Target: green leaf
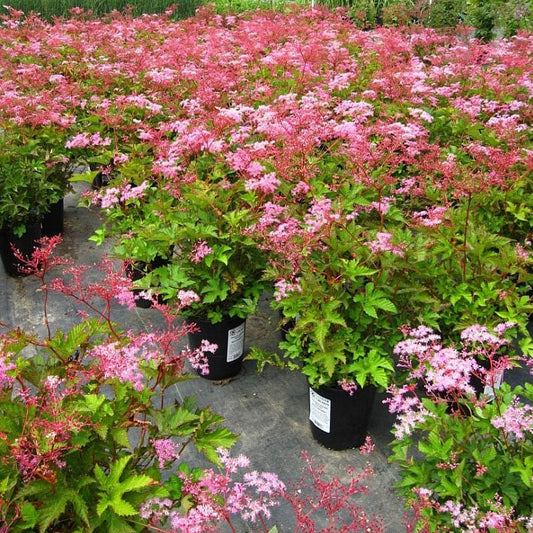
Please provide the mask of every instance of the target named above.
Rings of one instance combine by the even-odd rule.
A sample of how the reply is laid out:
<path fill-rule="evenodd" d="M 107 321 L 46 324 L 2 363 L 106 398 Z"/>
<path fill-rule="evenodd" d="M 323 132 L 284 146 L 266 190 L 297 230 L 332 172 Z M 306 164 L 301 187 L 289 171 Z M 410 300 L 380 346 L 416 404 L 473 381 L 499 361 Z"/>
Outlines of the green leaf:
<path fill-rule="evenodd" d="M 219 278 L 211 278 L 204 286 L 201 291 L 203 298 L 204 303 L 212 303 L 218 300 L 223 301 L 227 298 L 230 290 L 230 286 Z"/>
<path fill-rule="evenodd" d="M 314 332 L 317 342 L 320 346 L 322 350 L 325 350 L 324 342 L 330 329 L 330 323 L 326 320 L 317 320 L 315 324 Z"/>
<path fill-rule="evenodd" d="M 384 298 L 379 298 L 375 300 L 374 299 L 373 303 L 375 307 L 388 312 L 393 313 L 397 313 L 397 309 L 393 302 L 388 299 Z"/>
<path fill-rule="evenodd" d="M 113 489 L 119 482 L 119 480 L 123 473 L 127 465 L 132 458 L 132 455 L 119 457 L 112 465 L 109 474 L 104 485 L 107 488 Z"/>
<path fill-rule="evenodd" d="M 94 472 L 96 480 L 101 487 L 105 487 L 107 482 L 107 479 L 104 472 L 98 464 L 96 464 L 94 468 Z"/>
<path fill-rule="evenodd" d="M 110 433 L 115 443 L 118 445 L 131 450 L 132 447 L 130 443 L 127 430 L 123 428 L 112 428 Z"/>
<path fill-rule="evenodd" d="M 372 276 L 379 271 L 375 269 L 371 269 L 361 265 L 355 260 L 343 260 L 346 273 L 349 278 L 362 277 L 368 277 Z"/>
<path fill-rule="evenodd" d="M 30 529 L 34 528 L 37 523 L 38 517 L 38 513 L 34 506 L 31 503 L 27 502 L 22 505 L 21 511 L 21 515 L 23 522 L 23 529 Z"/>
<path fill-rule="evenodd" d="M 125 479 L 125 480 L 115 487 L 117 489 L 112 492 L 123 494 L 127 492 L 136 491 L 145 488 L 154 484 L 155 482 L 153 478 L 147 475 L 134 475 Z"/>
<path fill-rule="evenodd" d="M 136 531 L 135 528 L 122 518 L 116 514 L 113 514 L 108 512 L 105 517 L 105 521 L 108 525 L 104 528 L 100 530 L 105 531 L 112 533 L 133 533 Z"/>
<path fill-rule="evenodd" d="M 369 316 L 373 318 L 377 319 L 378 317 L 376 310 L 373 304 L 373 302 L 364 302 L 362 308 L 363 306 L 363 311 Z"/>
<path fill-rule="evenodd" d="M 61 519 L 66 510 L 68 503 L 72 503 L 80 517 L 87 525 L 89 522 L 87 507 L 85 502 L 76 491 L 71 488 L 66 487 L 58 483 L 55 487 L 55 492 L 42 497 L 43 504 L 39 509 L 39 531 L 43 533 L 48 530 L 49 526 L 56 521 Z"/>
<path fill-rule="evenodd" d="M 102 497 L 99 501 L 96 507 L 96 511 L 98 516 L 102 516 L 102 515 L 110 505 L 110 502 L 108 498 L 104 497 Z"/>
<path fill-rule="evenodd" d="M 218 464 L 219 462 L 218 456 L 216 449 L 220 447 L 228 449 L 235 444 L 238 437 L 232 433 L 226 428 L 221 427 L 202 435 L 197 436 L 194 441 L 195 447 L 209 459 L 213 463 Z"/>
<path fill-rule="evenodd" d="M 128 502 L 118 497 L 113 499 L 110 503 L 110 505 L 114 512 L 121 517 L 126 516 L 134 516 L 138 514 L 138 511 Z"/>

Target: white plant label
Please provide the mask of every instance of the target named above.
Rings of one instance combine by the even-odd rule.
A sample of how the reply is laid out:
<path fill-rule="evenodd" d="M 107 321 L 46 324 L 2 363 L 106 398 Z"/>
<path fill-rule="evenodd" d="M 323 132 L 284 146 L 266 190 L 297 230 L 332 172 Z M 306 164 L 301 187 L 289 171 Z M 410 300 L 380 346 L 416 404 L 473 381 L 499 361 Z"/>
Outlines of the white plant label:
<path fill-rule="evenodd" d="M 494 388 L 490 385 L 486 385 L 484 388 L 484 394 L 488 396 L 491 401 L 495 398 L 495 393 L 494 389 L 499 389 L 503 380 L 504 371 L 503 373 L 503 371 L 494 377 Z"/>
<path fill-rule="evenodd" d="M 310 412 L 309 419 L 314 425 L 326 433 L 330 433 L 331 409 L 331 400 L 323 397 L 310 388 Z"/>
<path fill-rule="evenodd" d="M 238 359 L 243 355 L 244 349 L 245 323 L 243 322 L 242 324 L 235 328 L 228 331 L 228 341 L 227 354 L 226 359 L 228 363 L 234 361 Z"/>

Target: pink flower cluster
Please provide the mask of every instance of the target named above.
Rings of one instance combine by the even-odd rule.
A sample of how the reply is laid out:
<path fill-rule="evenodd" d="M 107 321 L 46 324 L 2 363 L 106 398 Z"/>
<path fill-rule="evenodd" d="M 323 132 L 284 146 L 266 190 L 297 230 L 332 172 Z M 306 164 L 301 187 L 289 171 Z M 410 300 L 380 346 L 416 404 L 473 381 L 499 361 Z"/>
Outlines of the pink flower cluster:
<path fill-rule="evenodd" d="M 485 512 L 481 511 L 478 507 L 465 505 L 464 503 L 449 500 L 442 504 L 438 505 L 439 511 L 451 516 L 453 526 L 467 533 L 484 533 L 488 531 L 494 531 L 509 532 L 514 531 L 517 524 L 513 510 L 503 505 L 501 496 L 496 494 L 493 502 L 490 502 L 493 509 Z M 522 524 L 528 532 L 532 530 L 533 526 L 533 520 L 531 517 L 528 522 Z"/>
<path fill-rule="evenodd" d="M 202 375 L 208 375 L 210 371 L 208 360 L 208 354 L 215 354 L 219 345 L 211 343 L 207 340 L 203 339 L 199 347 L 193 350 L 187 349 L 183 352 L 194 369 L 198 371 Z"/>
<path fill-rule="evenodd" d="M 153 446 L 158 459 L 159 467 L 162 471 L 166 466 L 169 462 L 172 462 L 179 458 L 181 454 L 180 446 L 173 441 L 172 439 L 168 438 L 162 439 L 154 439 L 150 442 Z"/>
<path fill-rule="evenodd" d="M 7 356 L 7 352 L 5 349 L 5 344 L 4 340 L 0 338 L 0 389 L 3 388 L 9 387 L 13 384 L 15 377 L 11 374 L 16 368 L 16 364 L 9 360 Z"/>
<path fill-rule="evenodd" d="M 191 261 L 197 264 L 201 262 L 203 258 L 213 253 L 213 249 L 208 245 L 206 241 L 202 241 L 195 243 L 193 250 L 190 256 Z"/>
<path fill-rule="evenodd" d="M 403 258 L 404 252 L 404 246 L 400 245 L 396 245 L 392 243 L 393 235 L 386 232 L 377 232 L 375 240 L 364 242 L 370 249 L 374 253 L 386 252 L 390 252 Z"/>
<path fill-rule="evenodd" d="M 65 148 L 82 148 L 102 146 L 111 146 L 111 139 L 107 137 L 106 138 L 102 138 L 99 132 L 92 134 L 84 132 L 77 134 L 65 143 Z"/>
<path fill-rule="evenodd" d="M 141 199 L 145 196 L 145 192 L 148 187 L 148 182 L 144 181 L 140 186 L 133 186 L 129 183 L 123 187 L 106 187 L 100 192 L 93 195 L 93 203 L 100 206 L 105 209 L 109 209 L 133 200 Z"/>
<path fill-rule="evenodd" d="M 183 474 L 179 474 L 183 482 L 182 493 L 193 504 L 186 513 L 173 509 L 171 500 L 153 499 L 142 505 L 141 517 L 153 524 L 168 521 L 175 532 L 190 533 L 205 533 L 219 531 L 218 524 L 224 522 L 230 522 L 233 515 L 240 515 L 244 520 L 254 523 L 260 518 L 270 518 L 270 508 L 279 504 L 279 497 L 284 494 L 285 487 L 276 474 L 265 472 L 249 471 L 244 473 L 240 482 L 234 479 L 238 470 L 249 467 L 249 461 L 245 456 L 230 457 L 227 451 L 220 449 L 218 451 L 220 462 L 226 470 L 223 474 L 206 468 L 199 479 Z"/>
<path fill-rule="evenodd" d="M 293 292 L 301 292 L 302 288 L 298 279 L 291 281 L 282 279 L 275 282 L 275 288 L 274 297 L 276 301 L 280 301 L 287 296 L 288 293 Z"/>
<path fill-rule="evenodd" d="M 494 417 L 491 421 L 492 425 L 497 428 L 502 430 L 509 438 L 513 438 L 519 441 L 523 441 L 527 437 L 531 438 L 533 435 L 533 407 L 529 405 L 519 405 L 519 399 L 515 397 L 512 404 L 506 407 L 505 411 L 501 415 Z"/>

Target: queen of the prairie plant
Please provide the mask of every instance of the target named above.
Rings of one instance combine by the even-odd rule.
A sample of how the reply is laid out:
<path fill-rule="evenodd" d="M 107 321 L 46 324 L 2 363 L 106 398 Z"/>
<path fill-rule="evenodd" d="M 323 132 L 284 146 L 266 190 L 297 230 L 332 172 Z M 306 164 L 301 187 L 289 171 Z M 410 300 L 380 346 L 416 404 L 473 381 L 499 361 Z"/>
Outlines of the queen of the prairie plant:
<path fill-rule="evenodd" d="M 0 419 L 3 425 L 0 440 L 0 472 L 4 481 L 1 486 L 0 529 L 16 532 L 31 529 L 65 531 L 89 528 L 100 531 L 140 530 L 144 527 L 139 512 L 141 504 L 149 498 L 168 496 L 163 473 L 182 461 L 181 453 L 189 445 L 194 445 L 210 459 L 217 462 L 216 448 L 232 445 L 237 438 L 219 424 L 223 420 L 208 409 L 198 409 L 193 398 L 169 405 L 167 399 L 171 385 L 186 379 L 185 359 L 202 360 L 202 347 L 195 351 L 180 350 L 178 344 L 188 330 L 175 322 L 176 315 L 163 305 L 158 307 L 163 315 L 164 328 L 147 332 L 122 329 L 112 318 L 112 309 L 118 302 L 131 307 L 134 303 L 131 280 L 106 259 L 93 269 L 74 265 L 51 254 L 61 238 L 43 239 L 31 258 L 21 257 L 26 273 L 35 276 L 41 283 L 46 333 L 41 337 L 5 323 L 0 323 Z M 79 305 L 80 320 L 70 328 L 63 331 L 49 322 L 50 291 L 58 291 Z M 62 276 L 50 280 L 61 268 Z"/>
<path fill-rule="evenodd" d="M 533 444 L 533 386 L 528 381 L 523 385 L 512 386 L 501 382 L 503 373 L 520 364 L 526 369 L 531 368 L 531 359 L 516 355 L 507 333 L 515 327 L 513 323 L 501 323 L 492 330 L 478 324 L 462 330 L 460 345 L 446 345 L 438 334 L 428 327 L 404 328 L 406 338 L 396 345 L 395 352 L 399 358 L 398 368 L 407 374 L 405 384 L 390 387 L 389 410 L 398 417 L 393 430 L 394 435 L 392 460 L 400 466 L 401 480 L 397 486 L 416 511 L 418 531 L 513 531 L 528 532 L 532 529 L 533 465 L 532 458 Z"/>

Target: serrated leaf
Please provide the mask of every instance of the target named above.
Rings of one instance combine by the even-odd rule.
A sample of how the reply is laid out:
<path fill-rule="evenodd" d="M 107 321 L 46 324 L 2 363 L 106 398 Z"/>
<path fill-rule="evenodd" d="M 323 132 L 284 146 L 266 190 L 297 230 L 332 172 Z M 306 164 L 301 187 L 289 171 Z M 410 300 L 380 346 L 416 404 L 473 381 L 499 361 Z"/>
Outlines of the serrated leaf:
<path fill-rule="evenodd" d="M 199 416 L 193 412 L 181 407 L 174 411 L 169 421 L 169 428 L 172 430 L 180 427 L 181 426 L 195 422 L 199 420 Z"/>
<path fill-rule="evenodd" d="M 378 316 L 374 307 L 371 303 L 363 303 L 363 311 L 369 316 L 376 319 L 378 318 Z"/>
<path fill-rule="evenodd" d="M 107 528 L 106 526 L 105 531 L 116 533 L 134 533 L 136 530 L 127 522 L 121 517 L 114 514 L 109 514 L 109 516 L 106 516 Z"/>
<path fill-rule="evenodd" d="M 109 506 L 110 505 L 110 501 L 106 497 L 100 499 L 96 507 L 96 511 L 98 516 L 101 516 Z"/>
<path fill-rule="evenodd" d="M 212 463 L 219 464 L 218 456 L 216 449 L 220 447 L 228 449 L 235 444 L 238 437 L 229 431 L 227 428 L 222 427 L 214 430 L 206 434 L 197 437 L 194 442 L 196 448 L 208 458 Z"/>
<path fill-rule="evenodd" d="M 128 431 L 124 428 L 113 428 L 110 432 L 113 439 L 116 444 L 125 448 L 131 449 L 131 446 L 128 435 Z"/>
<path fill-rule="evenodd" d="M 119 482 L 119 480 L 123 473 L 132 456 L 127 456 L 119 457 L 111 466 L 109 474 L 105 483 L 106 488 L 112 488 L 116 486 Z"/>
<path fill-rule="evenodd" d="M 330 329 L 330 325 L 328 321 L 324 320 L 318 320 L 315 325 L 314 332 L 316 341 L 320 346 L 323 351 L 325 349 L 324 342 L 328 333 Z"/>
<path fill-rule="evenodd" d="M 134 475 L 127 478 L 117 486 L 113 492 L 117 492 L 121 494 L 132 491 L 135 491 L 139 489 L 145 488 L 155 483 L 154 479 L 147 475 Z"/>
<path fill-rule="evenodd" d="M 393 313 L 397 313 L 397 309 L 394 303 L 388 299 L 384 298 L 379 298 L 375 300 L 374 299 L 373 304 L 375 307 L 388 312 Z"/>
<path fill-rule="evenodd" d="M 101 487 L 105 487 L 106 483 L 107 483 L 107 479 L 104 472 L 98 464 L 96 464 L 94 468 L 94 471 L 95 477 L 98 483 Z"/>
<path fill-rule="evenodd" d="M 74 492 L 72 492 L 72 496 L 70 497 L 70 501 L 72 504 L 77 515 L 82 519 L 85 524 L 89 525 L 89 518 L 88 507 L 84 499 Z"/>
<path fill-rule="evenodd" d="M 227 295 L 229 294 L 230 288 L 228 284 L 223 282 L 219 279 L 211 278 L 205 285 L 200 292 L 203 296 L 203 301 L 206 303 L 213 303 L 218 299 L 222 301 L 226 299 Z"/>
<path fill-rule="evenodd" d="M 110 501 L 110 506 L 117 515 L 122 516 L 134 516 L 138 514 L 137 510 L 128 502 L 118 497 Z"/>
<path fill-rule="evenodd" d="M 0 480 L 0 494 L 3 493 L 5 493 L 12 484 L 8 476 Z"/>
<path fill-rule="evenodd" d="M 60 518 L 65 511 L 67 504 L 70 499 L 70 490 L 66 490 L 57 484 L 55 493 L 43 497 L 43 504 L 39 510 L 39 531 L 43 533 L 48 530 L 49 526 L 54 522 Z"/>
<path fill-rule="evenodd" d="M 373 275 L 378 272 L 378 270 L 369 268 L 358 264 L 356 260 L 345 261 L 345 269 L 347 274 L 350 278 L 362 276 L 363 277 L 369 277 Z"/>

